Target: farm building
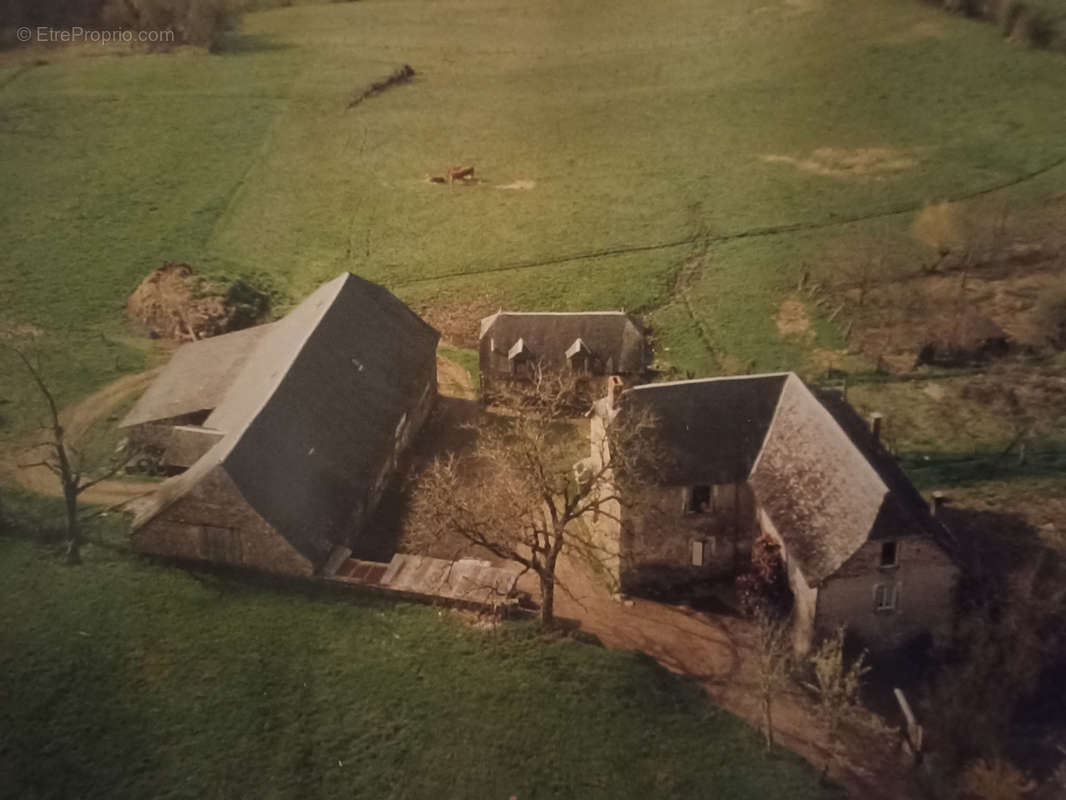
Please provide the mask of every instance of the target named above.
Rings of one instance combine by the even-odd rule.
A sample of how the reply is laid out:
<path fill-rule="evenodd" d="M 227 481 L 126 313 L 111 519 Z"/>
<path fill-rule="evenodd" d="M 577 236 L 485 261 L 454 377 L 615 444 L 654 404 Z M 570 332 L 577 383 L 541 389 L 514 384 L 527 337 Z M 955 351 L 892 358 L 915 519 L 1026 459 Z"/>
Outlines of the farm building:
<path fill-rule="evenodd" d="M 244 566 L 280 573 L 310 575 L 320 571 L 334 550 L 350 545 L 376 505 L 400 455 L 426 417 L 436 399 L 436 332 L 384 288 L 346 273 L 320 287 L 279 322 L 182 346 L 122 423 L 132 438 L 165 448 L 164 459 L 172 469 L 186 469 L 163 483 L 134 518 L 133 546 L 141 552 Z"/>
<path fill-rule="evenodd" d="M 640 375 L 646 368 L 646 356 L 644 332 L 631 316 L 619 311 L 566 313 L 510 312 L 500 311 L 481 320 L 479 338 L 479 366 L 483 386 L 491 384 L 493 379 L 512 379 L 525 377 L 536 365 L 553 370 L 570 370 L 579 375 Z"/>
<path fill-rule="evenodd" d="M 814 393 L 792 372 L 644 385 L 598 401 L 593 419 L 594 459 L 605 431 L 618 414 L 645 408 L 656 420 L 655 437 L 668 458 L 656 486 L 628 490 L 642 495 L 598 520 L 599 532 L 615 545 L 617 579 L 625 591 L 669 590 L 699 581 L 732 576 L 747 569 L 754 540 L 766 536 L 781 554 L 793 598 L 794 643 L 802 653 L 817 636 L 844 624 L 873 650 L 901 646 L 924 632 L 939 637 L 950 628 L 957 568 L 943 546 L 943 529 L 879 440 L 879 417 L 869 427 L 839 395 Z"/>

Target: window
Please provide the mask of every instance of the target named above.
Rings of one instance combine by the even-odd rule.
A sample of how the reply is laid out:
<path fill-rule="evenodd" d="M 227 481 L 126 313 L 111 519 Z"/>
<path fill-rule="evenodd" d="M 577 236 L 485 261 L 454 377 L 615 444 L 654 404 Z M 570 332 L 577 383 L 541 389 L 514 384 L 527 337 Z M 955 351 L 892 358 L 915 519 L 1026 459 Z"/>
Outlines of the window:
<path fill-rule="evenodd" d="M 875 587 L 874 597 L 875 611 L 880 612 L 894 612 L 898 609 L 901 591 L 901 585 L 897 583 L 890 584 L 877 584 Z"/>
<path fill-rule="evenodd" d="M 711 510 L 711 487 L 708 485 L 699 485 L 691 487 L 686 508 L 687 513 L 693 514 L 706 513 Z"/>
<path fill-rule="evenodd" d="M 691 565 L 697 567 L 702 567 L 705 563 L 705 542 L 701 540 L 693 540 L 691 543 Z"/>
<path fill-rule="evenodd" d="M 691 565 L 697 567 L 707 566 L 710 559 L 714 558 L 716 554 L 716 539 L 712 538 L 708 539 L 693 540 L 691 543 Z"/>
<path fill-rule="evenodd" d="M 899 563 L 899 549 L 897 541 L 888 541 L 883 543 L 881 547 L 880 564 L 882 568 L 896 567 Z"/>

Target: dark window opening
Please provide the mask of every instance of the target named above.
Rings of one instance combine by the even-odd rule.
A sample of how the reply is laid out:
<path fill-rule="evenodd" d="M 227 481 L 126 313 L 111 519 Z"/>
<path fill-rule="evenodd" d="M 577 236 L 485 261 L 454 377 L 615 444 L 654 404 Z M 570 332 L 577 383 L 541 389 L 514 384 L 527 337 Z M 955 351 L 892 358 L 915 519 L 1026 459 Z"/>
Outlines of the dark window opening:
<path fill-rule="evenodd" d="M 880 563 L 880 567 L 893 567 L 898 565 L 898 543 L 894 541 L 882 543 Z"/>
<path fill-rule="evenodd" d="M 693 514 L 706 513 L 711 510 L 711 486 L 707 485 L 692 486 L 689 496 L 687 511 Z"/>

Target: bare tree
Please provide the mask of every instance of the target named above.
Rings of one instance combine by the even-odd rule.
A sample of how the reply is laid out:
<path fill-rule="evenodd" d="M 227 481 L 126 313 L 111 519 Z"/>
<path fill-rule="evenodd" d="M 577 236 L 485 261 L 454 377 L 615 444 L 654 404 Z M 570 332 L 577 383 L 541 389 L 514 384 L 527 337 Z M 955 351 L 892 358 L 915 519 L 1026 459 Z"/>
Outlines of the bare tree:
<path fill-rule="evenodd" d="M 540 581 L 542 622 L 553 622 L 555 591 L 561 584 L 556 571 L 563 549 L 605 563 L 617 558 L 617 548 L 597 534 L 596 519 L 622 524 L 620 509 L 630 503 L 621 483 L 642 480 L 649 472 L 656 449 L 649 436 L 654 426 L 649 414 L 633 413 L 612 423 L 604 436 L 576 435 L 573 416 L 581 401 L 581 382 L 568 373 L 552 373 L 535 366 L 528 381 L 495 389 L 508 400 L 504 413 L 488 415 L 476 428 L 477 440 L 471 453 L 436 459 L 417 480 L 413 504 L 414 538 L 424 545 L 458 540 L 465 546 L 475 546 L 535 573 Z"/>
<path fill-rule="evenodd" d="M 788 620 L 764 607 L 757 610 L 754 617 L 755 631 L 755 658 L 753 664 L 758 694 L 762 708 L 766 749 L 771 750 L 774 744 L 773 707 L 774 698 L 784 690 L 789 681 L 789 670 L 791 658 L 791 647 Z"/>
<path fill-rule="evenodd" d="M 865 650 L 849 664 L 844 659 L 845 629 L 842 625 L 830 636 L 821 642 L 808 657 L 813 670 L 814 681 L 806 683 L 815 700 L 818 716 L 826 736 L 827 758 L 823 773 L 827 774 L 833 758 L 841 726 L 847 721 L 860 719 L 864 714 L 860 699 L 861 682 L 871 668 L 865 663 L 866 655 Z"/>
<path fill-rule="evenodd" d="M 61 420 L 58 405 L 53 392 L 47 384 L 38 358 L 33 358 L 23 349 L 0 338 L 0 347 L 12 353 L 25 369 L 45 403 L 48 418 L 41 427 L 44 438 L 34 442 L 23 449 L 23 453 L 36 460 L 21 461 L 16 465 L 21 469 L 43 467 L 52 472 L 59 481 L 64 498 L 66 519 L 65 546 L 66 557 L 70 563 L 79 563 L 80 550 L 84 542 L 82 521 L 79 511 L 79 497 L 88 489 L 115 476 L 133 457 L 133 451 L 126 445 L 99 461 L 91 457 L 71 442 Z"/>

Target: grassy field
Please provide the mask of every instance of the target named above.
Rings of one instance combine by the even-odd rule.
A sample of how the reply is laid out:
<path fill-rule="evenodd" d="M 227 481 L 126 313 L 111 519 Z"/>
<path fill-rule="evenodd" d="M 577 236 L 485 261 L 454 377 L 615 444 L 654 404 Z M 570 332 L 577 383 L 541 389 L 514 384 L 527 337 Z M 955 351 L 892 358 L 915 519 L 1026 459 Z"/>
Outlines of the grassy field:
<path fill-rule="evenodd" d="M 537 309 L 623 308 L 642 313 L 653 330 L 659 367 L 676 374 L 698 375 L 789 368 L 811 377 L 840 362 L 860 372 L 873 368 L 868 355 L 844 355 L 842 318 L 800 295 L 806 330 L 785 332 L 774 319 L 805 272 L 830 283 L 848 270 L 855 249 L 874 241 L 912 272 L 937 254 L 912 235 L 916 213 L 929 201 L 976 197 L 1007 206 L 1018 217 L 1054 213 L 1066 170 L 1066 104 L 1061 103 L 1063 54 L 1025 49 L 1002 40 L 995 27 L 955 17 L 913 0 L 771 0 L 761 6 L 738 0 L 618 0 L 607 15 L 595 3 L 365 0 L 356 3 L 304 4 L 249 13 L 222 53 L 131 54 L 90 48 L 0 53 L 0 325 L 35 334 L 62 402 L 159 358 L 151 343 L 130 335 L 123 322 L 123 301 L 140 279 L 165 259 L 187 261 L 209 275 L 258 277 L 291 303 L 343 269 L 383 282 L 439 326 L 454 346 L 469 346 L 478 317 L 502 307 Z M 904 449 L 956 455 L 974 444 L 933 423 L 953 419 L 946 405 L 917 420 L 908 410 L 928 403 L 908 385 L 857 400 L 864 409 L 903 410 L 914 428 L 895 423 Z M 32 392 L 9 360 L 0 359 L 0 422 L 8 432 L 27 428 L 35 409 Z M 347 109 L 352 94 L 406 62 L 418 71 L 415 81 Z M 474 164 L 479 184 L 441 187 L 426 181 L 454 164 Z M 977 406 L 980 446 L 1002 447 L 995 414 Z"/>
<path fill-rule="evenodd" d="M 709 704 L 701 692 L 639 654 L 609 651 L 568 639 L 545 642 L 532 626 L 510 622 L 497 631 L 476 630 L 448 611 L 344 595 L 316 594 L 157 566 L 100 545 L 89 547 L 83 567 L 66 567 L 43 546 L 22 539 L 0 536 L 0 783 L 2 797 L 163 798 L 505 798 L 598 797 L 829 798 L 839 795 L 820 784 L 815 770 L 786 751 L 764 756 L 759 733 Z M 9 493 L 6 508 L 36 529 L 48 526 L 32 517 L 57 511 Z"/>

